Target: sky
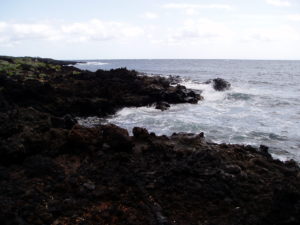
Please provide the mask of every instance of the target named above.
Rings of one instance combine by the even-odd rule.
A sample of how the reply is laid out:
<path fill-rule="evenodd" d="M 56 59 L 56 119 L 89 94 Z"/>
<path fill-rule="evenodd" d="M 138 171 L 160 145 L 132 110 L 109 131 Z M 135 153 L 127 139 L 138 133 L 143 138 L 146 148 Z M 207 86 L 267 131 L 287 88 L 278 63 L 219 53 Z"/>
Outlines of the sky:
<path fill-rule="evenodd" d="M 0 2 L 0 55 L 49 57 L 59 59 L 174 59 L 283 59 L 300 60 L 300 0 L 167 0 L 111 0 L 107 1 L 97 0 L 10 0 Z"/>

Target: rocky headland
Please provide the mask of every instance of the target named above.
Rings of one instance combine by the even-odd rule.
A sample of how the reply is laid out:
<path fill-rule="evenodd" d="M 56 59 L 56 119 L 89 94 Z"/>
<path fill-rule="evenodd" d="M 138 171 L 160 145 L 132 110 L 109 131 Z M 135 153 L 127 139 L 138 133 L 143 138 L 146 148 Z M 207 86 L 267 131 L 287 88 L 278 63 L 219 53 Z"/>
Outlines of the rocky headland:
<path fill-rule="evenodd" d="M 296 162 L 292 161 L 283 162 L 273 159 L 265 145 L 257 149 L 250 146 L 208 143 L 203 134 L 174 133 L 170 136 L 158 136 L 142 128 L 137 127 L 133 129 L 133 136 L 128 135 L 128 131 L 112 124 L 107 124 L 89 128 L 78 125 L 75 116 L 94 116 L 103 117 L 113 114 L 122 107 L 155 105 L 157 109 L 165 110 L 173 103 L 189 103 L 194 104 L 203 99 L 200 94 L 179 85 L 174 85 L 172 80 L 160 77 L 147 77 L 125 68 L 107 71 L 100 70 L 93 72 L 80 70 L 70 65 L 76 62 L 26 57 L 20 58 L 0 57 L 0 221 L 2 225 L 59 224 L 85 224 L 180 225 L 271 225 L 275 224 L 298 225 L 300 221 L 300 170 Z M 229 88 L 230 84 L 213 80 L 216 91 Z"/>

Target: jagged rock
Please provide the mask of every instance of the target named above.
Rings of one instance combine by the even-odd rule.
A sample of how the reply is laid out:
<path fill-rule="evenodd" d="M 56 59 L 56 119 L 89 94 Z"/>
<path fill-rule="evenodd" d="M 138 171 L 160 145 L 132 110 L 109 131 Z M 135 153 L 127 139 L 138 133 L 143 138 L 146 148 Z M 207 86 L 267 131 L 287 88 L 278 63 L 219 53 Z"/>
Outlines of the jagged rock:
<path fill-rule="evenodd" d="M 268 150 L 269 148 L 269 147 L 264 145 L 260 145 L 259 150 L 261 153 L 268 157 L 271 157 L 271 155 Z"/>
<path fill-rule="evenodd" d="M 182 86 L 172 87 L 164 79 L 139 76 L 134 72 L 123 69 L 92 72 L 75 70 L 71 67 L 61 67 L 58 73 L 46 67 L 41 69 L 42 72 L 52 71 L 45 80 L 37 82 L 24 82 L 26 74 L 11 77 L 4 82 L 0 94 L 9 107 L 1 109 L 0 118 L 0 220 L 2 225 L 21 224 L 62 224 L 66 225 L 93 224 L 144 225 L 151 224 L 183 224 L 262 225 L 300 224 L 300 170 L 298 164 L 293 161 L 282 162 L 273 159 L 265 145 L 258 148 L 250 146 L 211 143 L 206 141 L 203 134 L 178 133 L 171 136 L 159 136 L 149 132 L 143 128 L 133 128 L 133 137 L 128 134 L 127 130 L 111 124 L 88 128 L 74 124 L 73 117 L 64 115 L 96 114 L 107 115 L 125 106 L 134 106 L 147 105 L 162 101 L 173 103 L 186 102 L 200 97 Z"/>
<path fill-rule="evenodd" d="M 221 78 L 214 78 L 216 79 L 209 80 L 204 83 L 208 84 L 212 83 L 213 88 L 217 91 L 224 91 L 230 89 L 231 85 L 229 82 Z"/>
<path fill-rule="evenodd" d="M 114 149 L 118 151 L 122 151 L 127 152 L 132 150 L 133 143 L 132 142 L 127 130 L 112 124 L 107 124 L 109 125 L 104 125 L 102 129 L 103 131 L 103 135 L 104 141 Z"/>
<path fill-rule="evenodd" d="M 81 126 L 80 125 L 76 125 L 69 131 L 68 136 L 68 142 L 73 146 L 77 148 L 81 148 L 85 147 L 89 145 L 101 146 L 102 144 L 102 130 L 99 128 L 93 128 L 89 129 Z"/>
<path fill-rule="evenodd" d="M 150 105 L 157 102 L 180 103 L 190 102 L 194 103 L 200 99 L 199 96 L 182 86 L 172 87 L 168 79 L 161 77 L 156 77 L 138 76 L 136 71 L 130 71 L 123 68 L 114 70 L 107 71 L 99 70 L 94 73 L 87 71 L 81 71 L 73 67 L 66 67 L 62 66 L 59 71 L 43 71 L 47 76 L 43 78 L 48 81 L 46 82 L 40 78 L 32 79 L 26 79 L 27 73 L 23 71 L 24 75 L 10 77 L 7 80 L 0 83 L 6 86 L 0 93 L 0 104 L 6 102 L 11 106 L 12 103 L 20 107 L 31 107 L 49 113 L 57 117 L 62 117 L 68 114 L 78 116 L 103 116 L 114 113 L 123 106 L 137 106 Z M 75 77 L 73 73 L 77 74 Z M 1 110 L 5 109 L 3 106 Z"/>
<path fill-rule="evenodd" d="M 63 172 L 62 168 L 58 165 L 49 157 L 47 157 L 39 155 L 35 155 L 30 157 L 25 160 L 23 165 L 24 165 L 29 176 L 44 176 L 48 175 L 53 176 L 57 176 L 61 174 L 63 174 Z"/>
<path fill-rule="evenodd" d="M 162 111 L 166 110 L 170 108 L 170 105 L 166 102 L 159 102 L 155 104 L 155 108 L 161 110 Z"/>
<path fill-rule="evenodd" d="M 221 78 L 215 78 L 217 79 L 213 79 L 213 88 L 218 91 L 222 91 L 227 90 L 230 88 L 231 84 L 223 79 Z"/>
<path fill-rule="evenodd" d="M 170 137 L 151 135 L 145 128 L 133 128 L 134 137 L 130 137 L 127 131 L 114 125 L 102 125 L 96 128 L 85 128 L 75 125 L 70 132 L 75 138 L 71 141 L 80 140 L 74 145 L 67 145 L 70 150 L 66 152 L 62 152 L 57 156 L 44 156 L 40 155 L 26 156 L 24 163 L 6 167 L 0 167 L 0 218 L 4 225 L 12 217 L 14 210 L 19 209 L 19 217 L 24 219 L 25 223 L 40 224 L 41 218 L 49 224 L 59 221 L 65 224 L 75 224 L 84 215 L 85 221 L 91 223 L 109 224 L 110 218 L 114 218 L 114 224 L 126 224 L 129 216 L 133 225 L 145 224 L 151 220 L 169 223 L 174 220 L 179 224 L 194 224 L 204 220 L 214 224 L 237 225 L 244 220 L 243 224 L 257 224 L 278 225 L 293 218 L 293 223 L 299 221 L 300 185 L 299 168 L 296 163 L 291 162 L 283 163 L 263 154 L 261 150 L 248 146 L 207 143 L 201 133 L 197 135 L 182 133 L 175 134 Z M 129 153 L 132 144 L 136 145 L 140 150 Z M 75 146 L 83 150 L 79 153 L 74 150 Z M 282 207 L 287 208 L 278 216 Z M 108 145 L 107 149 L 102 147 Z M 29 212 L 26 207 L 30 208 Z"/>
<path fill-rule="evenodd" d="M 180 76 L 170 76 L 172 75 L 168 76 L 168 78 L 167 78 L 169 82 L 171 85 L 175 85 L 179 84 L 182 80 Z"/>

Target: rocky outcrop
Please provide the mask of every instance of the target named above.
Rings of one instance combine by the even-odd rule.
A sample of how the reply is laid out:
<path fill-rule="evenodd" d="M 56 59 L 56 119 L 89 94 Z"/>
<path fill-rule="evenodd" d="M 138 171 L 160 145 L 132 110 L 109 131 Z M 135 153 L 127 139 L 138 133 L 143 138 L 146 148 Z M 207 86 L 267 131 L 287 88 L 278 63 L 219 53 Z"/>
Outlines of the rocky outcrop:
<path fill-rule="evenodd" d="M 170 108 L 170 105 L 166 102 L 159 102 L 155 104 L 155 108 L 158 109 L 162 111 L 164 111 Z"/>
<path fill-rule="evenodd" d="M 93 73 L 62 66 L 59 71 L 54 72 L 48 65 L 44 65 L 38 70 L 49 71 L 48 75 L 41 79 L 27 79 L 31 66 L 22 74 L 12 76 L 5 74 L 0 75 L 0 141 L 0 220 L 3 225 L 19 224 L 23 225 L 62 224 L 67 225 L 98 224 L 167 225 L 205 224 L 234 225 L 265 225 L 300 224 L 300 169 L 295 161 L 282 162 L 271 157 L 266 146 L 261 146 L 257 149 L 250 146 L 207 143 L 204 134 L 175 133 L 170 136 L 158 136 L 149 132 L 144 128 L 134 127 L 131 137 L 126 130 L 112 124 L 101 125 L 91 128 L 83 127 L 77 124 L 74 115 L 107 115 L 124 106 L 136 106 L 157 103 L 165 104 L 187 102 L 194 103 L 202 97 L 182 86 L 170 86 L 168 81 L 162 78 L 137 76 L 136 72 L 123 69 Z"/>
<path fill-rule="evenodd" d="M 169 137 L 159 136 L 137 127 L 133 129 L 134 136 L 129 136 L 127 131 L 114 125 L 105 125 L 94 128 L 87 128 L 76 125 L 71 129 L 63 128 L 53 128 L 47 117 L 43 114 L 32 112 L 30 119 L 24 110 L 22 115 L 32 122 L 15 134 L 11 132 L 11 137 L 6 137 L 6 142 L 16 135 L 21 137 L 27 133 L 27 139 L 18 138 L 19 145 L 23 145 L 22 158 L 7 157 L 21 149 L 15 146 L 1 150 L 5 158 L 0 167 L 0 220 L 3 225 L 15 224 L 82 224 L 82 220 L 87 224 L 196 224 L 200 223 L 230 225 L 247 224 L 297 224 L 300 220 L 300 170 L 296 163 L 291 161 L 285 163 L 272 159 L 264 145 L 259 149 L 248 146 L 207 143 L 202 133 L 196 134 L 177 133 Z M 43 145 L 33 141 L 48 136 L 43 141 Z M 36 129 L 42 126 L 42 121 L 47 124 L 48 129 Z M 50 136 L 54 129 L 56 135 Z M 28 150 L 35 146 L 35 151 Z"/>
<path fill-rule="evenodd" d="M 144 106 L 151 105 L 158 102 L 177 103 L 196 103 L 203 98 L 194 92 L 180 85 L 172 86 L 169 80 L 161 77 L 155 77 L 139 76 L 136 71 L 130 71 L 126 69 L 119 69 L 107 71 L 99 70 L 95 72 L 83 71 L 70 66 L 52 65 L 55 66 L 60 66 L 58 71 L 49 70 L 48 64 L 42 64 L 37 71 L 26 70 L 16 71 L 21 75 L 8 75 L 4 72 L 0 73 L 0 104 L 5 108 L 9 105 L 14 105 L 20 107 L 32 107 L 40 111 L 50 113 L 56 116 L 62 116 L 69 114 L 79 116 L 105 116 L 114 113 L 121 108 L 127 106 Z M 44 73 L 43 79 L 38 77 L 40 73 Z M 23 64 L 30 67 L 30 64 Z"/>
<path fill-rule="evenodd" d="M 224 91 L 230 89 L 231 85 L 229 82 L 221 78 L 214 78 L 216 79 L 209 80 L 204 83 L 208 84 L 212 84 L 213 88 L 217 91 Z"/>

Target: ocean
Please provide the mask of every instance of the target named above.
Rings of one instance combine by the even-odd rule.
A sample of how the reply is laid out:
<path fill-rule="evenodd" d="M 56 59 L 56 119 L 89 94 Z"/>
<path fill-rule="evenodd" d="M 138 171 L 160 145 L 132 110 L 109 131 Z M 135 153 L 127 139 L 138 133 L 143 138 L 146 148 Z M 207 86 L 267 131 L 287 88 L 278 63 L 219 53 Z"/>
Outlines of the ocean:
<path fill-rule="evenodd" d="M 203 100 L 196 104 L 184 104 L 172 105 L 170 109 L 163 112 L 152 107 L 124 108 L 115 115 L 106 119 L 104 122 L 114 123 L 131 131 L 134 126 L 145 127 L 150 131 L 160 135 L 164 134 L 169 135 L 175 132 L 204 133 L 207 140 L 218 143 L 249 144 L 254 146 L 267 145 L 272 155 L 276 158 L 283 160 L 293 159 L 300 162 L 300 61 L 250 60 L 180 60 L 155 59 L 151 60 L 91 60 L 75 65 L 80 68 L 94 71 L 98 69 L 106 70 L 123 67 L 136 70 L 149 75 L 174 76 L 180 76 L 182 80 L 181 84 L 189 88 L 202 91 Z M 223 92 L 216 92 L 210 84 L 202 84 L 206 81 L 217 77 L 222 78 L 231 83 L 231 89 Z M 89 121 L 102 122 L 96 118 L 88 118 Z"/>

